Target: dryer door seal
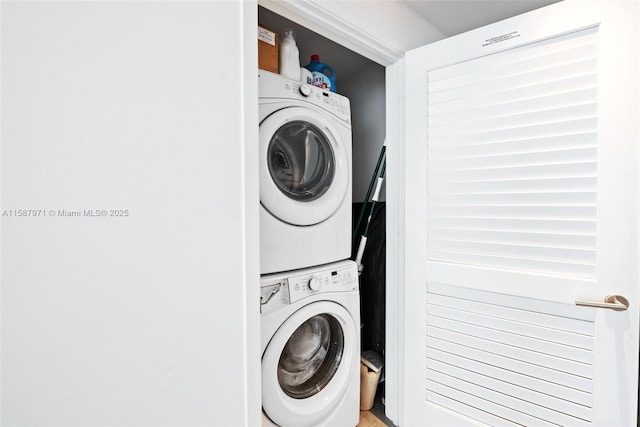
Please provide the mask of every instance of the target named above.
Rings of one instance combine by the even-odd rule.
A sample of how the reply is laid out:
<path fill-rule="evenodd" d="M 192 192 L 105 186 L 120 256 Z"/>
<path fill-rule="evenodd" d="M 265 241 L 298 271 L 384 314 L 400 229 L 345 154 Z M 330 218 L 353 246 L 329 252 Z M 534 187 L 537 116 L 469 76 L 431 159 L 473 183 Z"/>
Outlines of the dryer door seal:
<path fill-rule="evenodd" d="M 273 215 L 283 221 L 292 225 L 307 226 L 319 223 L 331 217 L 343 202 L 348 189 L 350 174 L 347 151 L 332 118 L 321 112 L 301 107 L 292 107 L 276 111 L 265 119 L 260 126 L 260 196 L 262 205 Z"/>

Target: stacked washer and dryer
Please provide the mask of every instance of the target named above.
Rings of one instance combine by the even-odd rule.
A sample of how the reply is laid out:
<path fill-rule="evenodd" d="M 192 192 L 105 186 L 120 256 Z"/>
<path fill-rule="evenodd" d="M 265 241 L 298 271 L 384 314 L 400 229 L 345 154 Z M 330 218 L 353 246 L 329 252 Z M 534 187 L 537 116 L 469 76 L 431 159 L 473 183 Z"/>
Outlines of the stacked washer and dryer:
<path fill-rule="evenodd" d="M 260 196 L 262 387 L 263 425 L 292 426 L 356 426 L 359 420 L 360 310 L 357 266 L 349 258 L 351 254 L 351 154 L 351 117 L 349 100 L 343 96 L 259 69 L 259 110 Z"/>

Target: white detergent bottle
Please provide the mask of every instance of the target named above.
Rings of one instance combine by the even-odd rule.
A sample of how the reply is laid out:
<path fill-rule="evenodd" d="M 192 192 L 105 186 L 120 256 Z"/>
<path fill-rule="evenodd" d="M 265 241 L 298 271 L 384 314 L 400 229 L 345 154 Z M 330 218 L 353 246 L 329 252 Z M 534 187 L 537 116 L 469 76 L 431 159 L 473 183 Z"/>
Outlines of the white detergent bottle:
<path fill-rule="evenodd" d="M 300 80 L 300 68 L 299 51 L 294 38 L 294 31 L 289 28 L 283 29 L 283 35 L 279 49 L 279 70 L 280 74 L 291 79 Z"/>

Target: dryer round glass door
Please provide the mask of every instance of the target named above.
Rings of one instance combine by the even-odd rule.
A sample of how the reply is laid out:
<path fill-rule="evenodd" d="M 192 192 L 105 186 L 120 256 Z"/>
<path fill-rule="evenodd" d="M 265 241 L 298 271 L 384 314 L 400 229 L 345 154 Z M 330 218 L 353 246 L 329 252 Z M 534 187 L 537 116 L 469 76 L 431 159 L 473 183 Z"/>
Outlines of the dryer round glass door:
<path fill-rule="evenodd" d="M 350 176 L 350 167 L 346 144 L 351 142 L 341 140 L 338 126 L 332 118 L 321 112 L 302 107 L 291 107 L 276 111 L 264 119 L 260 125 L 260 197 L 262 205 L 274 216 L 289 224 L 304 226 L 320 223 L 333 215 L 343 202 L 347 193 Z"/>
<path fill-rule="evenodd" d="M 267 161 L 271 177 L 280 190 L 286 195 L 294 200 L 305 201 L 315 200 L 325 194 L 333 181 L 335 161 L 331 145 L 324 133 L 315 126 L 305 121 L 291 121 L 281 126 L 271 139 L 267 153 Z"/>
<path fill-rule="evenodd" d="M 271 420 L 280 425 L 312 426 L 317 425 L 340 404 L 346 391 L 351 385 L 353 372 L 359 367 L 359 348 L 357 328 L 353 318 L 342 305 L 328 301 L 319 301 L 305 306 L 286 319 L 270 340 L 263 354 L 262 363 L 262 396 L 263 410 Z"/>

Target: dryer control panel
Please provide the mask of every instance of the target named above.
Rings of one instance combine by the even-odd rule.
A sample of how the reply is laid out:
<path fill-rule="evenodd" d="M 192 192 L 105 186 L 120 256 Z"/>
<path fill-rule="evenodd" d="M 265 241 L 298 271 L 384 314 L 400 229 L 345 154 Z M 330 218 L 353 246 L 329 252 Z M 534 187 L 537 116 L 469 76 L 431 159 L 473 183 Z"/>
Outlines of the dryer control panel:
<path fill-rule="evenodd" d="M 351 117 L 350 102 L 348 98 L 342 95 L 304 83 L 284 77 L 280 75 L 262 70 L 259 70 L 259 96 L 262 101 L 269 98 L 293 100 L 302 101 L 313 104 L 332 114 L 347 123 L 351 124 Z"/>

